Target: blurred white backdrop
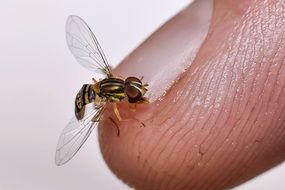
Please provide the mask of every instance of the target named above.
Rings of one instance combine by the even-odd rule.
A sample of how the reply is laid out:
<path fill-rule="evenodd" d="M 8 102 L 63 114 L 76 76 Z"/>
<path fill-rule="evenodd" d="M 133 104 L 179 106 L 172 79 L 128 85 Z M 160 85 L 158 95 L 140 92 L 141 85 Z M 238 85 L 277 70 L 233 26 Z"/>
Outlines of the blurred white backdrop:
<path fill-rule="evenodd" d="M 63 0 L 59 1 L 53 0 L 46 1 L 42 0 L 11 0 L 7 1 L 1 0 L 0 5 L 0 65 L 1 97 L 0 106 L 0 190 L 25 190 L 30 189 L 50 190 L 67 189 L 71 190 L 90 189 L 111 190 L 115 189 L 126 190 L 130 189 L 117 179 L 110 171 L 102 159 L 99 149 L 95 130 L 79 154 L 69 163 L 61 168 L 54 165 L 54 153 L 59 134 L 65 125 L 73 115 L 73 102 L 75 94 L 83 83 L 89 82 L 93 75 L 77 64 L 66 45 L 64 28 L 67 15 L 76 14 L 85 19 L 95 33 L 104 50 L 111 65 L 115 66 L 131 51 L 157 28 L 189 3 L 187 0 L 155 0 L 137 1 L 125 0 L 121 1 L 109 0 L 104 1 L 96 0 Z M 284 164 L 235 189 L 240 190 L 262 190 L 269 189 L 280 190 L 285 188 L 285 166 Z"/>

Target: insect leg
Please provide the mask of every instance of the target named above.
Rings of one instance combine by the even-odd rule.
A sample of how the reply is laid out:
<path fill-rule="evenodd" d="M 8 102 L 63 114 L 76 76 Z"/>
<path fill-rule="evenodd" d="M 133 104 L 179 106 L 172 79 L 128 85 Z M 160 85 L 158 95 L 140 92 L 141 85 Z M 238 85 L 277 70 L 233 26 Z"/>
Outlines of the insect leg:
<path fill-rule="evenodd" d="M 136 104 L 129 104 L 129 109 L 133 112 L 137 111 L 136 110 L 136 105 L 138 104 L 134 103 Z M 145 127 L 145 124 L 135 117 L 133 115 L 132 118 L 133 119 L 139 123 L 140 123 L 141 128 L 142 127 Z"/>
<path fill-rule="evenodd" d="M 116 116 L 120 122 L 123 121 L 128 121 L 132 119 L 123 119 L 122 118 L 119 111 L 116 103 L 112 104 L 114 105 L 114 112 Z M 141 127 L 145 127 L 145 124 L 144 123 L 140 121 L 136 118 L 134 116 L 131 118 L 133 119 L 139 123 L 140 123 L 140 125 Z"/>
<path fill-rule="evenodd" d="M 120 136 L 120 129 L 116 122 L 110 117 L 109 118 L 113 124 L 114 124 L 117 129 L 117 136 Z"/>
<path fill-rule="evenodd" d="M 133 112 L 137 111 L 136 110 L 136 103 L 132 104 L 129 104 L 129 109 Z"/>
<path fill-rule="evenodd" d="M 122 118 L 119 111 L 116 103 L 113 104 L 114 108 L 114 112 L 116 116 L 120 122 L 123 121 L 127 121 L 130 119 L 122 119 Z"/>

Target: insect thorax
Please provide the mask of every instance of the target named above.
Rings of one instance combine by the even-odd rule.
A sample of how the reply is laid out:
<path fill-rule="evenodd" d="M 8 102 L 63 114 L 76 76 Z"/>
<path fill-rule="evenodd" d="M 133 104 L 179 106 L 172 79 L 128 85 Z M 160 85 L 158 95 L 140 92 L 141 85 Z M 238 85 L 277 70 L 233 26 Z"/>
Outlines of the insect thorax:
<path fill-rule="evenodd" d="M 124 80 L 117 78 L 107 78 L 100 81 L 99 89 L 100 87 L 100 96 L 104 97 L 109 101 L 113 102 L 120 101 L 126 97 L 126 95 L 124 89 Z"/>

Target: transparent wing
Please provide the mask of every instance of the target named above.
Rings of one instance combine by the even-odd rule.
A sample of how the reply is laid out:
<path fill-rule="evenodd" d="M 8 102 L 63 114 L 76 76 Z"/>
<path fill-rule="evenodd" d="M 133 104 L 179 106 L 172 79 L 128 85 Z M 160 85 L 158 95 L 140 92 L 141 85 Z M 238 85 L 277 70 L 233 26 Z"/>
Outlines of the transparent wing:
<path fill-rule="evenodd" d="M 95 36 L 89 27 L 84 20 L 77 16 L 72 15 L 68 17 L 66 24 L 66 38 L 68 46 L 70 50 L 79 63 L 86 68 L 93 71 L 100 72 L 108 76 L 112 76 L 112 71 L 99 44 Z"/>
<path fill-rule="evenodd" d="M 69 161 L 79 150 L 85 142 L 94 128 L 98 125 L 99 121 L 104 109 L 104 106 L 97 107 L 92 103 L 87 105 L 86 105 L 84 118 L 81 120 L 77 120 L 75 116 L 67 125 L 62 132 L 59 138 L 58 144 L 56 149 L 55 160 L 56 164 L 58 165 L 62 165 Z"/>

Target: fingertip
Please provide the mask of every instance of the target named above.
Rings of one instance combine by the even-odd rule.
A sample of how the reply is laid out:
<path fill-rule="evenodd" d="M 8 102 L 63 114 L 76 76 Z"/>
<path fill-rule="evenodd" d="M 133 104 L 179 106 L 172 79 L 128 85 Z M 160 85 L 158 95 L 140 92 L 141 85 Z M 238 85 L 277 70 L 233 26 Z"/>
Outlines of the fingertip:
<path fill-rule="evenodd" d="M 268 124 L 273 117 L 263 120 L 264 112 L 267 108 L 263 101 L 256 101 L 257 97 L 263 100 L 265 87 L 261 93 L 262 85 L 256 85 L 272 77 L 269 81 L 274 85 L 274 74 L 257 73 L 263 69 L 253 68 L 249 71 L 248 67 L 257 67 L 260 58 L 265 55 L 254 45 L 257 35 L 260 39 L 265 38 L 256 26 L 251 25 L 254 19 L 271 22 L 266 15 L 261 14 L 259 9 L 254 7 L 259 14 L 250 14 L 242 20 L 240 15 L 236 15 L 221 5 L 222 0 L 215 8 L 210 30 L 213 32 L 195 49 L 187 42 L 192 40 L 188 35 L 191 30 L 187 23 L 190 18 L 186 11 L 192 9 L 189 7 L 170 21 L 144 43 L 119 66 L 116 72 L 128 76 L 144 75 L 149 82 L 150 90 L 153 102 L 139 105 L 135 113 L 130 112 L 126 104 L 118 106 L 124 117 L 135 117 L 145 124 L 146 128 L 140 128 L 137 121 L 119 122 L 121 134 L 119 138 L 115 137 L 116 131 L 109 121 L 105 120 L 100 128 L 100 144 L 103 155 L 107 163 L 115 174 L 122 180 L 138 189 L 227 189 L 243 182 L 257 175 L 275 164 L 284 158 L 280 153 L 273 150 L 272 145 L 278 144 L 285 137 L 275 131 L 280 131 L 280 126 Z M 173 85 L 169 82 L 176 80 L 176 72 L 168 69 L 174 65 L 180 69 L 177 59 L 182 66 L 184 63 L 191 64 L 195 57 L 194 63 L 182 76 L 178 82 Z M 156 100 L 163 95 L 169 84 L 171 87 L 167 94 L 161 99 Z M 276 138 L 270 140 L 268 131 L 272 136 L 274 130 Z M 261 146 L 260 137 L 264 142 L 267 146 Z M 267 43 L 261 44 L 259 40 L 258 47 L 262 47 Z M 115 117 L 110 108 L 108 114 Z M 252 72 L 247 77 L 243 72 Z M 279 65 L 283 62 L 274 59 Z M 278 147 L 284 146 L 284 140 Z M 172 35 L 172 39 L 165 38 Z M 264 42 L 271 42 L 267 38 Z M 267 6 L 262 7 L 268 11 Z M 272 123 L 277 123 L 276 118 Z M 268 34 L 274 30 L 268 30 Z M 255 76 L 260 80 L 254 80 Z M 169 74 L 171 79 L 166 78 Z M 281 96 L 276 93 L 275 97 Z M 261 64 L 266 65 L 268 61 Z M 182 28 L 186 30 L 176 30 Z M 170 73 L 166 73 L 165 68 Z M 284 101 L 279 104 L 284 105 Z M 170 46 L 173 42 L 174 46 Z"/>

